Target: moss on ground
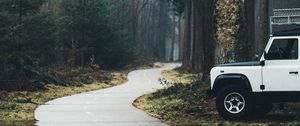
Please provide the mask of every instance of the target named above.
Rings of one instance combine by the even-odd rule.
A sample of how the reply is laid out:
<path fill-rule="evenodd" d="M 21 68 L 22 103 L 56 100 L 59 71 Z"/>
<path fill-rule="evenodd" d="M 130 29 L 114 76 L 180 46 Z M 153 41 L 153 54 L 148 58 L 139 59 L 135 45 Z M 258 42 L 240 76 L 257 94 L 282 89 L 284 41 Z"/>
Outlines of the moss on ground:
<path fill-rule="evenodd" d="M 264 126 L 268 125 L 275 126 L 300 125 L 300 104 L 296 103 L 288 103 L 285 105 L 285 109 L 281 110 L 276 107 L 272 110 L 272 112 L 264 116 L 256 117 L 250 120 L 238 121 L 228 121 L 221 118 L 215 108 L 215 100 L 211 97 L 206 95 L 206 91 L 210 85 L 204 82 L 195 81 L 196 75 L 181 72 L 174 70 L 163 72 L 166 77 L 173 79 L 176 83 L 172 86 L 166 89 L 159 90 L 155 93 L 147 94 L 137 99 L 134 103 L 136 107 L 145 111 L 151 115 L 155 117 L 160 119 L 166 123 L 170 125 L 190 126 L 193 125 L 221 125 L 230 126 L 234 125 L 241 126 L 247 125 L 254 126 Z"/>

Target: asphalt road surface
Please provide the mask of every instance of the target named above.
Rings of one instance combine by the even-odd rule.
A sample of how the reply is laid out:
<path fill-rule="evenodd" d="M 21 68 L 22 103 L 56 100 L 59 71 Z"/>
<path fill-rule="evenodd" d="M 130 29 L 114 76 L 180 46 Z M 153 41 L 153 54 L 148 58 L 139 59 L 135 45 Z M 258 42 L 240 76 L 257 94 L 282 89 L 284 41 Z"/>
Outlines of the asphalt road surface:
<path fill-rule="evenodd" d="M 159 120 L 148 115 L 144 112 L 132 106 L 133 101 L 140 96 L 147 93 L 153 92 L 158 89 L 163 88 L 163 86 L 159 83 L 158 78 L 162 77 L 161 72 L 167 69 L 172 69 L 180 65 L 178 64 L 171 63 L 169 64 L 165 64 L 163 68 L 150 69 L 142 70 L 137 70 L 129 73 L 127 82 L 119 86 L 114 87 L 90 92 L 79 94 L 56 99 L 48 102 L 44 105 L 39 106 L 35 111 L 35 117 L 37 121 L 36 125 L 45 126 L 164 126 L 166 125 Z"/>

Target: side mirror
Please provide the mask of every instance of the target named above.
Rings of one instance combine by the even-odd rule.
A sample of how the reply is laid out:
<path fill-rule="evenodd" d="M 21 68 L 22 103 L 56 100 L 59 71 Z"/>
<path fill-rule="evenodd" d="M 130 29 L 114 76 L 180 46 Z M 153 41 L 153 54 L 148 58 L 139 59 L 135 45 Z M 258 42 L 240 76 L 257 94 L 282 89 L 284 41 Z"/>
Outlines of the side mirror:
<path fill-rule="evenodd" d="M 268 57 L 266 51 L 263 51 L 263 56 L 262 54 L 263 58 L 260 62 L 260 64 L 261 66 L 265 66 L 265 60 L 269 58 Z"/>
<path fill-rule="evenodd" d="M 265 66 L 265 60 L 261 60 L 263 61 L 260 61 L 260 65 L 263 66 Z"/>

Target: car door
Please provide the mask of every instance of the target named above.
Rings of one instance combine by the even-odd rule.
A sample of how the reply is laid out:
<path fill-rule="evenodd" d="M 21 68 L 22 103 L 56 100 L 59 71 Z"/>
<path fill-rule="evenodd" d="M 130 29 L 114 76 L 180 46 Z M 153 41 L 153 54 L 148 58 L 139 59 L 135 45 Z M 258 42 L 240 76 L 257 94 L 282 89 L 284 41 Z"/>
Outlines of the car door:
<path fill-rule="evenodd" d="M 267 49 L 267 53 L 265 55 L 265 65 L 262 69 L 263 81 L 264 86 L 265 84 L 265 90 L 263 91 L 300 91 L 300 78 L 299 74 L 300 70 L 299 53 L 299 38 L 297 37 L 275 37 L 271 39 L 272 43 L 268 45 Z"/>

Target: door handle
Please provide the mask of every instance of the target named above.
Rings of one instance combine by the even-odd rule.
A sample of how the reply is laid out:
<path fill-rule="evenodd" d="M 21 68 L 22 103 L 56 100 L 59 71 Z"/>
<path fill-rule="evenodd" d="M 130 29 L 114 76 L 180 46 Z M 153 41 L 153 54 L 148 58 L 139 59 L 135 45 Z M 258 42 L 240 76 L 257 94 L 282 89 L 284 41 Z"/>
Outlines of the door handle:
<path fill-rule="evenodd" d="M 296 71 L 292 71 L 294 72 L 289 72 L 289 74 L 296 74 L 297 76 L 298 72 Z"/>

